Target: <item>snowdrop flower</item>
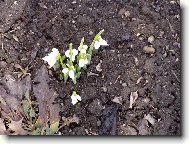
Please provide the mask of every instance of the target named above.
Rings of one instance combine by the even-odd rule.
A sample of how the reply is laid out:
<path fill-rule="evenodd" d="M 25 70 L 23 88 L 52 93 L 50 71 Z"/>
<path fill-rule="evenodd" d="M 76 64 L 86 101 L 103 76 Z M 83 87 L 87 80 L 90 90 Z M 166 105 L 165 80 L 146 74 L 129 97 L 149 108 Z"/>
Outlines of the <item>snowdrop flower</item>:
<path fill-rule="evenodd" d="M 79 67 L 84 67 L 87 63 L 88 65 L 88 61 L 87 58 L 83 59 L 80 59 L 79 62 Z"/>
<path fill-rule="evenodd" d="M 86 49 L 87 51 L 88 47 L 87 45 L 83 45 L 82 49 L 80 45 L 78 48 L 78 50 L 81 52 L 79 53 L 86 54 Z"/>
<path fill-rule="evenodd" d="M 108 46 L 107 42 L 103 39 L 102 38 L 100 35 L 99 38 L 96 42 L 95 40 L 94 47 L 95 49 L 99 49 L 100 46 Z"/>
<path fill-rule="evenodd" d="M 78 53 L 78 50 L 74 49 L 72 50 L 67 50 L 65 53 L 66 57 L 70 58 L 72 61 L 73 63 L 75 61 L 75 57 Z"/>
<path fill-rule="evenodd" d="M 74 80 L 75 78 L 75 71 L 74 73 L 75 69 L 74 66 L 70 66 L 68 65 L 67 64 L 68 68 L 65 68 L 61 71 L 65 74 L 68 74 L 71 79 Z"/>
<path fill-rule="evenodd" d="M 59 51 L 57 50 L 59 49 L 53 48 L 51 53 L 49 54 L 48 55 L 48 56 L 43 57 L 45 58 L 41 58 L 48 63 L 50 67 L 50 68 L 54 66 L 54 65 L 57 61 L 60 55 Z"/>
<path fill-rule="evenodd" d="M 74 90 L 73 93 L 71 97 L 72 101 L 73 106 L 74 105 L 79 101 L 81 101 L 81 97 L 79 95 L 78 96 Z"/>

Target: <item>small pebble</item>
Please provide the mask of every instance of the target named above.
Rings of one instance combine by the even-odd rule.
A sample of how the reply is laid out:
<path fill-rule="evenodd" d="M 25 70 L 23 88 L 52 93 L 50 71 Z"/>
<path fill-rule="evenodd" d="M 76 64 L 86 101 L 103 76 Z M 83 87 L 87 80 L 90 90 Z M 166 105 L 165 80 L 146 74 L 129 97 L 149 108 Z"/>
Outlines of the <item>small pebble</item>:
<path fill-rule="evenodd" d="M 107 93 L 105 92 L 107 92 L 107 87 L 102 87 L 103 92 Z"/>
<path fill-rule="evenodd" d="M 125 17 L 129 17 L 130 16 L 130 12 L 128 11 L 127 11 L 123 14 L 125 14 Z"/>
<path fill-rule="evenodd" d="M 74 1 L 73 0 L 72 4 L 76 4 L 78 2 Z"/>
<path fill-rule="evenodd" d="M 99 119 L 97 122 L 97 126 L 101 126 L 101 121 Z"/>
<path fill-rule="evenodd" d="M 148 54 L 152 54 L 155 53 L 155 49 L 153 47 L 145 46 L 144 45 L 143 50 L 144 52 Z"/>
<path fill-rule="evenodd" d="M 150 43 L 153 43 L 155 39 L 154 36 L 150 36 L 148 39 L 149 44 Z"/>
<path fill-rule="evenodd" d="M 122 86 L 125 87 L 128 85 L 126 83 L 122 83 Z"/>
<path fill-rule="evenodd" d="M 3 69 L 7 68 L 7 63 L 4 61 L 0 61 L 0 69 Z"/>
<path fill-rule="evenodd" d="M 91 31 L 90 30 L 89 35 L 93 35 L 93 32 Z"/>

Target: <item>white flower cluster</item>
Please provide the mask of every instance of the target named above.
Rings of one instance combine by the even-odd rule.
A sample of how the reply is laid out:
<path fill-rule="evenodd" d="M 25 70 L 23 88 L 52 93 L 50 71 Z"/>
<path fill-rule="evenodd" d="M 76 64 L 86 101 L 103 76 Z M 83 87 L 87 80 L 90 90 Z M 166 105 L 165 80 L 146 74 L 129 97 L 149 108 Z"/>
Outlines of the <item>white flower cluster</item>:
<path fill-rule="evenodd" d="M 92 43 L 89 48 L 87 45 L 84 45 L 84 38 L 82 39 L 79 47 L 77 48 L 79 49 L 72 49 L 72 44 L 70 44 L 69 48 L 70 49 L 65 52 L 65 57 L 63 58 L 58 50 L 59 49 L 54 48 L 53 47 L 52 52 L 43 58 L 42 59 L 48 63 L 50 68 L 53 67 L 55 70 L 61 66 L 62 68 L 62 73 L 64 77 L 65 82 L 66 82 L 68 77 L 70 77 L 74 83 L 74 84 L 76 83 L 76 79 L 79 78 L 81 72 L 81 68 L 86 68 L 86 66 L 90 64 L 91 58 L 92 53 L 93 49 L 98 49 L 102 46 L 108 46 L 108 43 L 103 39 L 102 39 L 101 35 L 104 30 L 102 30 L 96 35 Z M 71 95 L 72 103 L 73 105 L 77 103 L 79 99 L 79 101 L 81 101 L 81 97 L 74 91 L 72 97 Z M 60 76 L 62 77 L 61 73 Z"/>

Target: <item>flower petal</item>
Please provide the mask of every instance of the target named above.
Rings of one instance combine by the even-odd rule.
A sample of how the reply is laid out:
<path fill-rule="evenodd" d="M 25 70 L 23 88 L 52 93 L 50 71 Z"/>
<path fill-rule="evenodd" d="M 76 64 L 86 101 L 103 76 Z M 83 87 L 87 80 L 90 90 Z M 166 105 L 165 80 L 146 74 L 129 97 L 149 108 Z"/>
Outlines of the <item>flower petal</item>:
<path fill-rule="evenodd" d="M 75 105 L 78 101 L 76 96 L 72 95 L 71 97 L 72 101 L 72 104 Z"/>
<path fill-rule="evenodd" d="M 65 68 L 61 71 L 65 74 L 69 73 L 68 72 L 68 68 Z"/>
<path fill-rule="evenodd" d="M 79 62 L 79 67 L 84 67 L 85 63 L 83 59 L 80 59 Z"/>
<path fill-rule="evenodd" d="M 108 45 L 106 41 L 100 37 L 99 41 L 100 43 L 100 45 L 105 46 L 107 46 Z"/>
<path fill-rule="evenodd" d="M 65 53 L 66 57 L 70 58 L 70 50 L 67 50 Z"/>
<path fill-rule="evenodd" d="M 73 80 L 75 77 L 74 72 L 75 71 L 71 70 L 69 72 L 69 77 Z"/>
<path fill-rule="evenodd" d="M 74 49 L 72 50 L 73 56 L 76 56 L 78 54 L 78 50 Z"/>
<path fill-rule="evenodd" d="M 87 50 L 88 48 L 88 46 L 87 45 L 83 45 L 83 49 Z"/>
<path fill-rule="evenodd" d="M 95 41 L 94 46 L 95 49 L 99 49 L 100 45 L 100 42 L 99 41 Z"/>
<path fill-rule="evenodd" d="M 75 56 L 73 54 L 72 56 L 72 62 L 76 61 L 75 60 Z"/>
<path fill-rule="evenodd" d="M 77 100 L 81 101 L 81 97 L 78 95 L 76 95 L 77 99 Z"/>

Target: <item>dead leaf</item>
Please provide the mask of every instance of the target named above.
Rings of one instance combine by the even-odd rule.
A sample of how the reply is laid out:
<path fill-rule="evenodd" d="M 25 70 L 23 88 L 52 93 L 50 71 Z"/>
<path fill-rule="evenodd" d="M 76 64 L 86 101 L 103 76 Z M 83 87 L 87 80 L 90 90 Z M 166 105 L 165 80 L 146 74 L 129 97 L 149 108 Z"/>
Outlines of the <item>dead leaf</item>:
<path fill-rule="evenodd" d="M 58 104 L 54 104 L 49 107 L 50 113 L 50 115 L 49 120 L 51 124 L 55 122 L 60 120 L 60 116 L 59 113 L 60 109 L 60 105 Z"/>
<path fill-rule="evenodd" d="M 16 111 L 17 115 L 18 113 L 22 113 L 21 105 L 19 100 L 18 99 L 18 98 L 11 94 L 7 94 L 5 89 L 4 89 L 2 85 L 0 85 L 0 90 L 1 100 L 2 98 L 4 102 L 0 104 L 3 104 L 1 105 L 0 105 L 0 109 L 1 107 L 3 112 L 4 111 L 8 114 L 6 115 L 10 115 L 7 113 L 11 113 Z M 7 109 L 9 109 L 10 107 L 11 111 L 7 111 Z M 15 114 L 10 114 L 13 115 Z M 4 105 L 5 104 L 7 105 Z"/>
<path fill-rule="evenodd" d="M 15 136 L 16 135 L 20 134 L 18 135 L 24 135 L 26 133 L 24 129 L 22 128 L 22 124 L 23 118 L 18 121 L 10 121 L 12 122 L 8 124 L 9 129 L 12 131 L 14 131 Z"/>
<path fill-rule="evenodd" d="M 112 101 L 114 102 L 122 105 L 122 97 L 121 96 L 119 97 L 114 97 L 114 99 Z"/>
<path fill-rule="evenodd" d="M 53 103 L 55 99 L 58 95 L 57 94 L 54 90 L 50 89 L 49 88 L 48 82 L 50 81 L 47 69 L 44 65 L 37 71 L 37 73 L 34 79 L 35 83 L 38 83 L 33 85 L 33 90 L 34 94 L 36 97 L 39 104 L 39 118 L 43 125 L 44 126 L 46 127 L 48 121 L 50 121 L 52 123 L 58 121 L 60 118 L 59 114 L 60 110 L 61 109 L 57 106 L 59 105 L 54 105 Z"/>
<path fill-rule="evenodd" d="M 74 113 L 73 117 L 67 117 L 69 118 L 63 117 L 62 116 L 62 120 L 65 122 L 63 122 L 63 126 L 68 126 L 72 123 L 80 124 L 79 123 L 79 119 Z"/>
<path fill-rule="evenodd" d="M 0 117 L 0 135 L 4 134 L 6 130 L 6 128 L 2 119 Z"/>
<path fill-rule="evenodd" d="M 31 76 L 31 74 L 27 72 L 28 70 L 28 65 L 25 69 L 23 68 L 18 64 L 13 65 L 16 66 L 14 67 L 21 70 L 21 72 L 15 72 L 13 73 L 18 73 L 18 78 L 21 78 L 19 77 L 23 78 L 28 75 Z"/>
<path fill-rule="evenodd" d="M 130 104 L 129 108 L 132 108 L 133 103 L 135 102 L 138 97 L 138 90 L 135 92 L 131 92 L 130 99 Z"/>
<path fill-rule="evenodd" d="M 30 76 L 26 76 L 24 79 L 20 80 L 16 80 L 13 76 L 9 74 L 5 74 L 4 78 L 3 79 L 3 85 L 10 91 L 10 95 L 11 94 L 18 97 L 20 99 L 22 99 L 23 96 L 26 91 L 31 91 L 31 80 Z"/>
<path fill-rule="evenodd" d="M 143 118 L 145 119 L 151 124 L 154 126 L 155 124 L 155 120 L 149 113 L 148 115 Z"/>

